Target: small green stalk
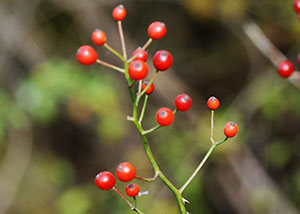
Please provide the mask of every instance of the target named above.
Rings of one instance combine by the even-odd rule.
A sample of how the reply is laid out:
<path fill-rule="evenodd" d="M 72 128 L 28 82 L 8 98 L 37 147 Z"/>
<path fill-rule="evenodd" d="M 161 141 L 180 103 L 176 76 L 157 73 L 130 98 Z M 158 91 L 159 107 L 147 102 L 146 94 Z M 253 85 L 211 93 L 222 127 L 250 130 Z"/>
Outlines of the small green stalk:
<path fill-rule="evenodd" d="M 138 121 L 139 123 L 140 125 L 143 119 L 147 104 L 149 96 L 147 95 L 146 94 L 144 101 L 144 102 L 140 116 Z"/>
<path fill-rule="evenodd" d="M 121 73 L 124 73 L 124 69 L 120 68 L 109 63 L 103 61 L 99 59 L 96 60 L 97 63 L 112 69 L 117 71 Z"/>
<path fill-rule="evenodd" d="M 115 55 L 121 60 L 125 63 L 126 61 L 124 57 L 117 51 L 110 46 L 106 43 L 104 45 L 105 48 L 109 50 L 109 51 Z"/>

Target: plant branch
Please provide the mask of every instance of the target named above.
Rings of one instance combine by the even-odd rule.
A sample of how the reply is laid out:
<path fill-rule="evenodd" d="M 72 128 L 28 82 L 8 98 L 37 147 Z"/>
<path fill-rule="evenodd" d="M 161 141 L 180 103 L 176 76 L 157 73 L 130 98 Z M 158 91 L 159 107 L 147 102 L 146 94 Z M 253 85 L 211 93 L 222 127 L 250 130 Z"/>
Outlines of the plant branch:
<path fill-rule="evenodd" d="M 118 21 L 118 26 L 119 32 L 121 43 L 123 55 L 124 59 L 127 60 L 127 55 L 125 42 L 122 26 L 122 22 L 120 21 Z"/>
<path fill-rule="evenodd" d="M 158 176 L 159 173 L 157 172 L 155 172 L 155 175 L 151 178 L 147 178 L 139 176 L 136 175 L 135 178 L 141 180 L 148 182 L 152 182 L 155 181 Z"/>
<path fill-rule="evenodd" d="M 103 61 L 99 59 L 96 60 L 97 63 L 112 69 L 117 71 L 121 73 L 124 73 L 124 69 L 120 68 L 109 63 Z"/>
<path fill-rule="evenodd" d="M 103 46 L 112 53 L 125 63 L 126 61 L 122 55 L 117 51 L 109 45 L 108 45 L 106 42 Z"/>
<path fill-rule="evenodd" d="M 139 123 L 140 125 L 143 119 L 147 104 L 149 96 L 147 95 L 146 94 L 144 101 L 144 102 L 140 116 L 138 121 Z"/>
<path fill-rule="evenodd" d="M 122 199 L 129 205 L 132 210 L 139 214 L 145 214 L 139 210 L 131 203 L 129 201 L 116 187 L 111 188 L 120 196 L 121 196 Z"/>
<path fill-rule="evenodd" d="M 157 125 L 154 127 L 147 130 L 145 130 L 141 133 L 144 135 L 146 135 L 151 133 L 162 127 L 162 126 L 158 124 L 159 125 Z"/>

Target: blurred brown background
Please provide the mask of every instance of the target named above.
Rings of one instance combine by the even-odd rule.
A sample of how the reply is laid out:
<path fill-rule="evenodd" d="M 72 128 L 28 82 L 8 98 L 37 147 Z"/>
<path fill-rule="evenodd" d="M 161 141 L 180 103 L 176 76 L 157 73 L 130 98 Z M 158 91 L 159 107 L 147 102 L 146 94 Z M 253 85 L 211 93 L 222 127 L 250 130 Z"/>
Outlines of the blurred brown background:
<path fill-rule="evenodd" d="M 116 24 L 110 15 L 112 10 L 119 2 L 125 5 L 128 13 L 123 24 L 129 55 L 147 40 L 147 26 L 153 21 L 165 21 L 168 31 L 164 38 L 153 43 L 148 50 L 150 65 L 152 55 L 159 49 L 169 50 L 174 56 L 173 68 L 160 74 L 155 82 L 156 90 L 150 98 L 144 125 L 150 128 L 156 124 L 154 117 L 156 110 L 162 106 L 174 108 L 173 100 L 178 93 L 190 93 L 193 99 L 193 106 L 189 112 L 176 115 L 175 123 L 170 127 L 161 129 L 149 136 L 153 152 L 163 171 L 177 186 L 181 186 L 197 165 L 210 146 L 210 113 L 206 106 L 206 100 L 211 94 L 221 99 L 221 108 L 215 113 L 215 135 L 217 139 L 223 139 L 223 126 L 229 120 L 237 121 L 240 130 L 237 136 L 218 148 L 183 195 L 192 203 L 186 207 L 190 213 L 245 214 L 289 214 L 300 213 L 300 104 L 298 82 L 282 79 L 277 75 L 275 66 L 259 52 L 243 31 L 243 26 L 251 21 L 256 22 L 270 40 L 278 48 L 295 64 L 299 48 L 300 23 L 292 7 L 293 1 L 201 0 L 127 1 L 81 0 L 1 0 L 0 6 L 0 214 L 65 214 L 132 213 L 126 204 L 112 191 L 100 191 L 94 184 L 94 177 L 99 171 L 108 170 L 114 171 L 120 161 L 128 161 L 136 166 L 138 175 L 151 177 L 153 172 L 145 155 L 139 137 L 131 123 L 126 121 L 126 116 L 132 113 L 125 82 L 122 76 L 99 65 L 83 66 L 78 63 L 75 56 L 77 48 L 85 43 L 91 45 L 90 34 L 96 28 L 102 28 L 107 34 L 109 44 L 120 51 L 120 44 Z M 138 198 L 138 207 L 146 213 L 179 213 L 173 196 L 160 180 L 150 184 L 137 181 L 143 191 L 150 190 L 150 195 Z M 97 48 L 100 58 L 118 65 L 122 64 L 104 48 Z M 126 184 L 118 182 L 117 186 L 122 192 Z"/>

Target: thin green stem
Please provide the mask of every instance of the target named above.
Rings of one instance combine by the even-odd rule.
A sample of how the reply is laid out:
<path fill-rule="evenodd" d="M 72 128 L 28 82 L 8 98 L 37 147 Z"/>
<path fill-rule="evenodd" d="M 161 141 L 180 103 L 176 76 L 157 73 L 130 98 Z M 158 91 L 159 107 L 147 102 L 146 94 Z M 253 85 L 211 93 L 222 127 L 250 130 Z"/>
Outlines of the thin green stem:
<path fill-rule="evenodd" d="M 157 130 L 162 127 L 162 126 L 158 124 L 159 125 L 154 126 L 154 127 L 147 130 L 145 130 L 141 133 L 144 135 L 150 134 L 151 133 Z"/>
<path fill-rule="evenodd" d="M 150 45 L 153 40 L 150 38 L 149 38 L 142 48 L 133 56 L 128 60 L 128 63 L 132 62 L 138 55 Z"/>
<path fill-rule="evenodd" d="M 221 141 L 214 144 L 216 145 L 217 146 L 218 146 L 222 144 L 228 140 L 230 138 L 226 137 L 224 137 L 226 138 Z"/>
<path fill-rule="evenodd" d="M 158 72 L 157 70 L 154 75 L 153 75 L 151 79 L 145 88 L 142 92 L 137 94 L 136 103 L 137 107 L 138 105 L 138 104 L 141 98 L 145 93 L 154 81 L 156 79 Z"/>
<path fill-rule="evenodd" d="M 200 163 L 196 169 L 188 179 L 185 183 L 179 190 L 179 191 L 181 194 L 190 183 L 200 170 L 210 156 L 214 150 L 216 146 L 217 145 L 213 144 L 208 151 L 205 156 Z"/>
<path fill-rule="evenodd" d="M 147 104 L 149 96 L 147 95 L 146 94 L 144 101 L 144 102 L 140 116 L 138 121 L 139 123 L 140 125 L 143 119 Z"/>
<path fill-rule="evenodd" d="M 129 205 L 132 210 L 139 214 L 145 214 L 139 210 L 131 203 L 129 201 L 116 187 L 111 188 L 120 196 L 121 196 L 122 199 Z"/>
<path fill-rule="evenodd" d="M 126 61 L 124 57 L 117 51 L 106 43 L 104 45 L 105 48 L 115 55 L 125 63 Z"/>
<path fill-rule="evenodd" d="M 214 131 L 214 110 L 212 110 L 211 113 L 211 134 L 210 139 L 213 145 L 214 143 L 215 145 L 215 141 L 213 137 Z"/>
<path fill-rule="evenodd" d="M 96 62 L 102 65 L 117 71 L 121 73 L 124 73 L 124 69 L 120 68 L 109 63 L 103 61 L 99 59 L 97 59 Z"/>
<path fill-rule="evenodd" d="M 141 93 L 142 85 L 142 80 L 139 80 L 138 93 L 140 94 Z"/>
<path fill-rule="evenodd" d="M 147 178 L 139 176 L 136 175 L 135 178 L 141 180 L 148 182 L 152 182 L 155 181 L 158 176 L 158 172 L 155 172 L 155 175 L 151 178 Z"/>
<path fill-rule="evenodd" d="M 127 60 L 127 55 L 125 42 L 122 26 L 122 22 L 120 21 L 118 21 L 118 26 L 119 32 L 121 43 L 123 55 L 124 59 Z"/>

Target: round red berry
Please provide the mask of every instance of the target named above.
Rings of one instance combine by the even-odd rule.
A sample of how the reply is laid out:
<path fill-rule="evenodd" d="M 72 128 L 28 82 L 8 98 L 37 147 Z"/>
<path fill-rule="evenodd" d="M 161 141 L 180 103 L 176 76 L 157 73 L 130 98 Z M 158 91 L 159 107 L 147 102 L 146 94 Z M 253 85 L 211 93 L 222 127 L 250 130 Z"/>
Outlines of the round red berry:
<path fill-rule="evenodd" d="M 190 106 L 191 108 L 192 100 L 189 95 L 185 94 L 182 94 L 178 95 L 175 99 L 175 105 L 177 109 L 178 110 L 183 112 L 189 110 Z"/>
<path fill-rule="evenodd" d="M 117 21 L 121 21 L 125 18 L 126 14 L 126 10 L 124 6 L 124 5 L 121 4 L 116 7 L 114 9 L 112 13 L 113 18 Z"/>
<path fill-rule="evenodd" d="M 293 5 L 294 7 L 294 9 L 296 13 L 300 13 L 300 0 L 295 0 Z"/>
<path fill-rule="evenodd" d="M 92 33 L 92 34 L 91 38 L 94 44 L 100 46 L 104 45 L 106 43 L 107 39 L 107 37 L 104 31 L 97 29 Z"/>
<path fill-rule="evenodd" d="M 94 48 L 88 45 L 82 45 L 77 51 L 77 55 L 76 53 L 77 59 L 81 64 L 86 65 L 90 65 L 96 62 L 98 55 Z"/>
<path fill-rule="evenodd" d="M 220 103 L 219 99 L 213 96 L 211 96 L 207 101 L 207 105 L 209 109 L 214 110 L 218 109 L 220 104 Z"/>
<path fill-rule="evenodd" d="M 278 73 L 281 77 L 288 78 L 292 74 L 294 70 L 294 66 L 293 65 L 290 61 L 286 60 L 284 60 L 280 62 L 278 68 Z"/>
<path fill-rule="evenodd" d="M 115 183 L 116 183 L 114 175 L 111 172 L 107 171 L 103 171 L 96 175 L 95 180 L 96 185 L 101 189 L 104 190 L 108 190 L 112 188 L 113 186 L 114 188 Z"/>
<path fill-rule="evenodd" d="M 144 50 L 142 50 L 139 55 L 134 59 L 139 60 L 141 60 L 145 62 L 147 62 L 148 56 L 147 52 Z M 135 56 L 141 49 L 141 47 L 139 47 L 134 51 L 133 56 Z"/>
<path fill-rule="evenodd" d="M 237 134 L 238 130 L 238 126 L 235 122 L 229 121 L 231 122 L 227 122 L 224 128 L 224 133 L 226 137 L 231 138 L 235 136 Z"/>
<path fill-rule="evenodd" d="M 157 21 L 152 23 L 151 23 L 148 28 L 148 34 L 150 38 L 155 39 L 155 40 L 160 39 L 166 34 L 167 30 L 165 24 L 162 22 Z"/>
<path fill-rule="evenodd" d="M 153 64 L 156 69 L 160 71 L 164 71 L 170 68 L 173 62 L 173 58 L 172 56 L 168 51 L 164 50 L 160 50 L 156 52 L 153 58 Z"/>
<path fill-rule="evenodd" d="M 153 83 L 151 83 L 151 84 L 148 88 L 145 93 L 148 95 L 149 95 L 153 92 L 155 88 Z M 143 90 L 148 86 L 149 82 L 148 80 L 146 81 L 144 81 L 142 85 L 142 90 Z"/>
<path fill-rule="evenodd" d="M 139 186 L 135 184 L 129 184 L 126 186 L 126 190 L 125 188 L 126 193 L 129 197 L 133 197 L 137 196 L 140 191 Z"/>
<path fill-rule="evenodd" d="M 171 109 L 167 108 L 160 108 L 156 113 L 156 119 L 158 124 L 162 126 L 168 126 L 172 124 L 174 120 L 174 115 Z"/>
<path fill-rule="evenodd" d="M 116 175 L 120 181 L 127 182 L 132 180 L 136 175 L 136 171 L 135 167 L 131 164 L 127 162 L 121 162 L 116 169 Z"/>
<path fill-rule="evenodd" d="M 129 64 L 129 74 L 131 78 L 135 80 L 139 80 L 143 79 L 147 76 L 148 72 L 148 66 L 144 61 L 140 60 L 135 60 Z"/>

